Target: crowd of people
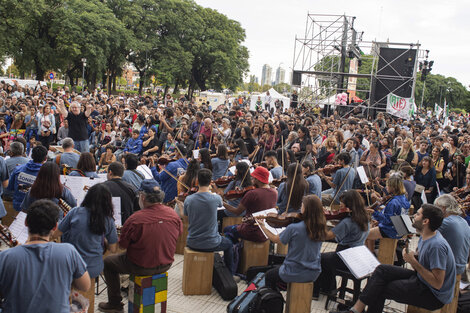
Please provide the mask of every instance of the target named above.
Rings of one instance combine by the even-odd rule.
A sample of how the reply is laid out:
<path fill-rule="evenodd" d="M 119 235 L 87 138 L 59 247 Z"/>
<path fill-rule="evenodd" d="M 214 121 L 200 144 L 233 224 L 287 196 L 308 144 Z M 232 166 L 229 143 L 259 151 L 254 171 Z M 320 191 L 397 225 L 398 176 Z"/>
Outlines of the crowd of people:
<path fill-rule="evenodd" d="M 386 298 L 434 310 L 451 301 L 457 273 L 466 279 L 470 242 L 470 219 L 466 214 L 470 198 L 470 140 L 469 116 L 452 114 L 446 124 L 431 113 L 421 110 L 410 121 L 396 118 L 379 109 L 318 107 L 299 103 L 296 94 L 288 108 L 274 102 L 257 103 L 253 111 L 245 98 L 214 107 L 208 102 L 197 105 L 185 96 L 175 98 L 161 93 L 141 96 L 108 95 L 100 91 L 73 92 L 66 87 L 53 90 L 43 86 L 21 87 L 0 82 L 0 137 L 4 158 L 0 158 L 0 193 L 5 201 L 12 201 L 14 210 L 27 212 L 28 240 L 26 244 L 0 252 L 0 293 L 5 311 L 20 305 L 23 312 L 34 312 L 39 307 L 54 305 L 54 312 L 68 312 L 68 293 L 71 283 L 79 290 L 90 290 L 90 282 L 103 271 L 108 287 L 108 301 L 97 306 L 104 312 L 123 312 L 119 274 L 150 275 L 167 271 L 173 264 L 177 238 L 182 232 L 182 218 L 186 216 L 189 222 L 187 246 L 196 251 L 223 251 L 226 266 L 236 276 L 238 264 L 233 252 L 242 240 L 288 244 L 289 250 L 283 263 L 266 273 L 266 286 L 276 289 L 280 283 L 316 281 L 313 298 L 336 291 L 335 269 L 348 269 L 336 253 L 347 248 L 365 245 L 374 251 L 376 240 L 383 238 L 400 239 L 390 216 L 406 214 L 414 215 L 413 225 L 420 234 L 417 253 L 404 251 L 399 260 L 410 264 L 413 270 L 395 266 L 380 265 L 373 274 L 358 301 L 349 311 L 359 313 L 368 305 L 368 312 L 381 312 Z M 280 235 L 273 235 L 261 220 L 246 219 L 240 224 L 222 228 L 223 217 L 245 216 L 276 207 L 279 214 L 302 213 L 303 221 L 289 225 Z M 61 183 L 60 174 L 97 178 L 99 173 L 106 173 L 107 181 L 90 188 L 83 202 L 77 203 L 70 190 Z M 119 237 L 113 221 L 111 197 L 121 197 L 121 228 Z M 327 226 L 325 215 L 337 209 L 350 211 L 333 229 Z M 323 241 L 337 242 L 337 252 L 319 253 Z M 148 166 L 150 179 L 136 169 L 140 165 Z M 7 212 L 0 200 L 0 218 L 8 217 Z M 57 274 L 44 279 L 42 273 L 53 269 Z M 43 288 L 55 297 L 45 300 Z M 60 201 L 65 201 L 72 209 L 66 212 Z M 102 260 L 105 248 L 114 253 Z M 60 236 L 62 244 L 51 242 Z M 57 245 L 67 246 L 66 250 L 57 249 Z M 127 250 L 116 254 L 117 247 Z M 41 285 L 30 283 L 37 278 Z M 60 283 L 51 280 L 61 276 Z M 360 172 L 368 178 L 366 184 Z"/>

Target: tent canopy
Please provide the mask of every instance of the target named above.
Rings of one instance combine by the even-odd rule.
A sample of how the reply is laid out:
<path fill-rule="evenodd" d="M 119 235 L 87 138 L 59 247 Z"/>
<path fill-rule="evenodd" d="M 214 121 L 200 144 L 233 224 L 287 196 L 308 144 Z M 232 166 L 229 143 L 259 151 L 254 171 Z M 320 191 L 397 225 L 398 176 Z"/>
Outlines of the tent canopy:
<path fill-rule="evenodd" d="M 271 88 L 269 91 L 271 99 L 270 103 L 270 107 L 274 109 L 274 105 L 275 101 L 279 99 L 283 104 L 283 110 L 287 110 L 289 108 L 290 104 L 290 98 L 284 96 L 276 91 L 275 89 Z M 266 103 L 267 93 L 268 92 L 264 92 L 264 93 L 256 95 L 252 95 L 250 101 L 250 110 L 255 111 L 256 109 L 256 102 L 258 101 L 258 97 L 261 99 L 262 103 L 262 107 L 264 110 L 264 104 Z"/>

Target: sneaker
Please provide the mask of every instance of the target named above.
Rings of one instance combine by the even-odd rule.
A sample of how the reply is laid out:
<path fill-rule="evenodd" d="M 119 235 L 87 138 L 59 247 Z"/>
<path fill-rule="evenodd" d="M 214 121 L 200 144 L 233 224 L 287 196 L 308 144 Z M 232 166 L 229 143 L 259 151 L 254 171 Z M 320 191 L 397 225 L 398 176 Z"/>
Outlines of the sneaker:
<path fill-rule="evenodd" d="M 113 305 L 107 302 L 100 302 L 98 306 L 99 311 L 107 313 L 124 313 L 124 307 L 122 303 L 121 303 L 118 305 Z"/>

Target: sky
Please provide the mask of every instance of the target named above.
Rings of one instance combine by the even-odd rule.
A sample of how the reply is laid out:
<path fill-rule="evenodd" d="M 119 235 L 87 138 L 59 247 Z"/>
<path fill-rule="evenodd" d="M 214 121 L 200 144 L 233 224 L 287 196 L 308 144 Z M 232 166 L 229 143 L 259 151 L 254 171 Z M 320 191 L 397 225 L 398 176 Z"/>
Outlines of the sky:
<path fill-rule="evenodd" d="M 350 1 L 336 0 L 332 1 L 296 0 L 195 0 L 200 5 L 214 9 L 230 18 L 239 22 L 246 32 L 246 39 L 243 44 L 249 49 L 250 73 L 261 79 L 262 65 L 269 64 L 273 69 L 273 76 L 278 65 L 290 71 L 293 65 L 295 35 L 303 36 L 308 13 L 356 16 L 354 27 L 359 31 L 364 31 L 363 41 L 384 41 L 422 44 L 421 48 L 430 50 L 429 60 L 434 60 L 432 73 L 455 77 L 469 89 L 470 81 L 470 43 L 469 39 L 470 23 L 470 0 L 462 0 L 439 1 L 433 0 L 362 0 Z"/>

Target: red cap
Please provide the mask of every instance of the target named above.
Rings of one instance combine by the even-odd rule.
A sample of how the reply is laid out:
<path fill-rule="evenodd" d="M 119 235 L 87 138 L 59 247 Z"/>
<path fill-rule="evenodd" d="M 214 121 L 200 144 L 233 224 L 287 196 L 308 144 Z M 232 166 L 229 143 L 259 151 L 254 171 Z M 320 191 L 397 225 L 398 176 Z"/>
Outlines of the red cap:
<path fill-rule="evenodd" d="M 265 167 L 259 166 L 251 174 L 251 176 L 257 179 L 261 182 L 265 184 L 268 184 L 269 182 L 269 172 Z"/>

